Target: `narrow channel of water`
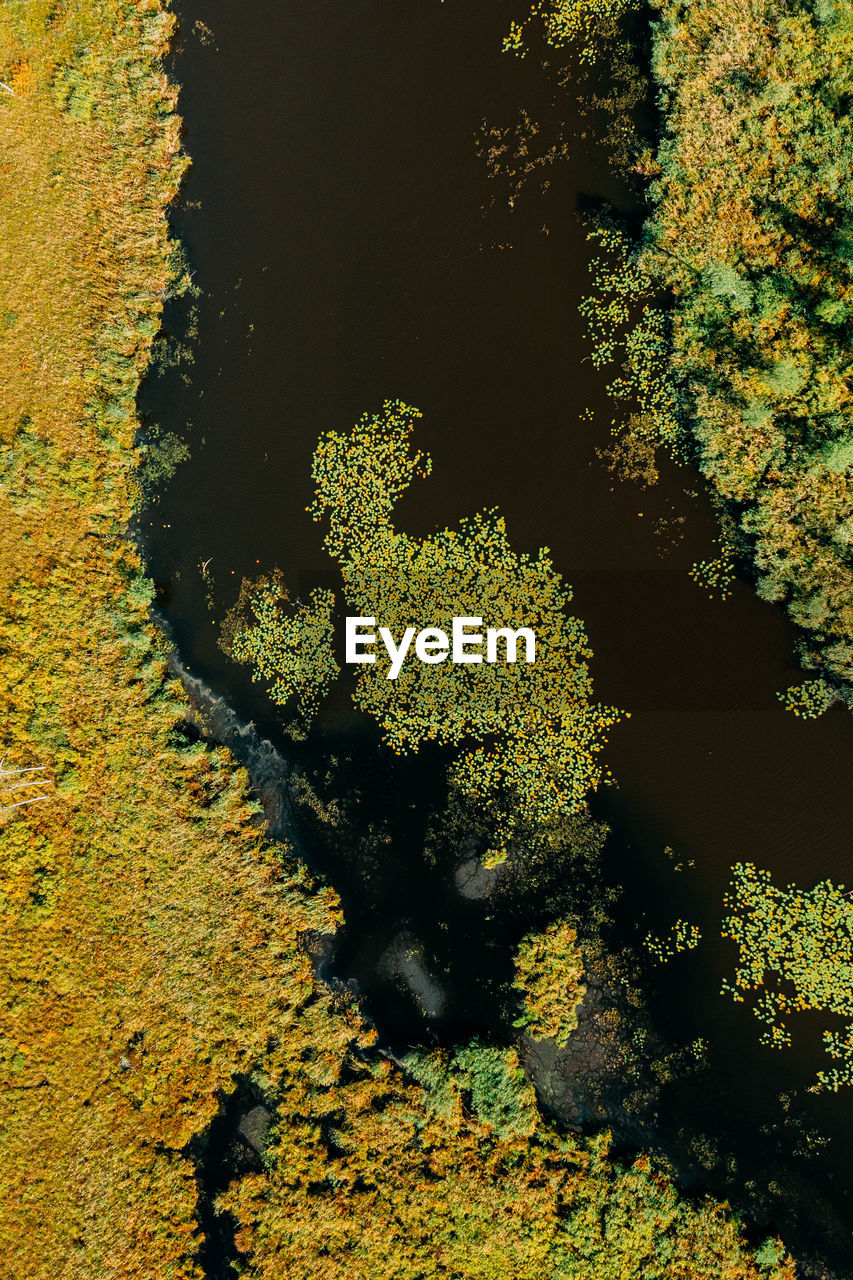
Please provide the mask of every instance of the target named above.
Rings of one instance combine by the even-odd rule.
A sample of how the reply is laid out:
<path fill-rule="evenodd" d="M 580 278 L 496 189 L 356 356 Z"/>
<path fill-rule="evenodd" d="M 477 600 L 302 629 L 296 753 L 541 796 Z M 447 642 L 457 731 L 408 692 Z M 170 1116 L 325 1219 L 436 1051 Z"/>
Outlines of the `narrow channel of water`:
<path fill-rule="evenodd" d="M 612 826 L 608 870 L 626 885 L 631 940 L 684 915 L 703 930 L 703 946 L 663 971 L 653 996 L 655 1017 L 674 1042 L 707 1039 L 711 1066 L 699 1086 L 675 1081 L 664 1095 L 660 1134 L 667 1147 L 683 1150 L 678 1134 L 696 1127 L 715 1134 L 720 1156 L 694 1164 L 695 1178 L 726 1192 L 772 1170 L 788 1183 L 784 1213 L 801 1202 L 803 1240 L 852 1259 L 845 1209 L 853 1108 L 845 1094 L 816 1099 L 806 1091 L 822 1061 L 821 1018 L 794 1022 L 794 1048 L 781 1055 L 760 1047 L 755 1018 L 718 995 L 735 957 L 718 930 L 731 863 L 750 859 L 782 881 L 853 880 L 846 805 L 853 754 L 853 723 L 839 708 L 812 725 L 784 713 L 775 694 L 796 676 L 789 625 L 741 582 L 725 604 L 709 601 L 687 576 L 691 562 L 713 554 L 714 520 L 694 475 L 666 465 L 660 485 L 646 492 L 616 482 L 595 457 L 613 413 L 585 348 L 577 303 L 589 286 L 589 247 L 575 212 L 590 199 L 631 204 L 591 139 L 582 142 L 576 102 L 532 57 L 522 61 L 500 53 L 501 37 L 519 8 L 505 0 L 260 2 L 238 8 L 221 0 L 182 0 L 175 68 L 192 167 L 176 219 L 200 288 L 193 362 L 148 381 L 142 406 L 154 421 L 184 437 L 193 455 L 142 521 L 151 571 L 184 662 L 264 733 L 276 738 L 274 708 L 216 646 L 218 624 L 245 577 L 279 566 L 297 593 L 331 579 L 318 528 L 308 517 L 311 454 L 320 431 L 347 426 L 392 395 L 424 411 L 417 443 L 433 456 L 433 476 L 414 484 L 394 512 L 400 528 L 422 534 L 486 505 L 502 508 L 513 546 L 528 551 L 545 544 L 569 583 L 592 642 L 597 696 L 633 712 L 612 733 L 606 757 L 619 785 L 596 798 L 596 809 Z M 344 897 L 349 925 L 337 972 L 358 982 L 378 1023 L 403 1042 L 417 1034 L 416 1020 L 382 975 L 382 956 L 408 930 L 452 975 L 432 1024 L 452 1035 L 490 1029 L 509 970 L 507 927 L 439 881 L 421 859 L 425 761 L 396 768 L 372 748 L 355 777 L 364 821 L 381 822 L 403 797 L 416 796 L 414 816 L 395 816 L 392 855 L 366 866 L 332 861 L 325 871 Z M 485 123 L 527 140 L 529 160 L 570 137 L 570 161 L 534 166 L 519 193 L 511 176 L 490 176 L 477 148 Z M 834 1136 L 828 1148 L 777 1171 L 772 1128 L 792 1109 Z M 329 755 L 372 736 L 339 690 L 320 728 Z M 696 868 L 676 874 L 664 846 Z M 210 558 L 212 601 L 198 566 Z"/>

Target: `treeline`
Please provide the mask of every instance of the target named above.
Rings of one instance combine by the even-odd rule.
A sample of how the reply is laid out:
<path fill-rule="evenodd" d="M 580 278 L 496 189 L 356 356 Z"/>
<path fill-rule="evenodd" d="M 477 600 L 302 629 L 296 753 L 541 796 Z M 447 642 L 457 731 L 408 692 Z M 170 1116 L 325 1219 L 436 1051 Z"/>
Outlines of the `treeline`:
<path fill-rule="evenodd" d="M 808 634 L 803 660 L 844 685 L 853 681 L 853 394 L 850 353 L 853 334 L 853 123 L 849 114 L 853 82 L 853 22 L 849 6 L 832 0 L 779 4 L 756 0 L 737 6 L 704 0 L 694 4 L 663 3 L 655 31 L 653 64 L 665 134 L 658 153 L 660 173 L 650 188 L 652 215 L 646 229 L 644 259 L 673 295 L 671 372 L 680 392 L 683 428 L 692 434 L 700 467 L 737 514 L 763 598 L 786 603 L 792 619 Z"/>
<path fill-rule="evenodd" d="M 645 189 L 647 216 L 640 234 L 632 237 L 605 225 L 592 231 L 608 254 L 593 264 L 596 286 L 584 305 L 597 362 L 617 365 L 611 390 L 626 403 L 624 435 L 629 452 L 652 441 L 689 458 L 710 481 L 725 511 L 722 561 L 735 560 L 754 577 L 761 597 L 784 605 L 803 634 L 800 659 L 846 697 L 853 693 L 853 399 L 849 359 L 853 333 L 853 126 L 849 111 L 853 77 L 853 23 L 848 6 L 836 0 L 752 0 L 735 5 L 722 0 L 654 0 L 650 10 L 651 74 L 660 127 L 656 143 L 634 136 L 633 167 Z M 613 34 L 613 18 L 642 5 L 583 4 L 576 0 L 537 5 L 550 37 L 573 24 L 555 22 L 554 11 L 599 15 L 591 39 L 600 54 L 625 47 Z M 800 714 L 816 715 L 833 701 L 831 690 L 809 686 Z"/>

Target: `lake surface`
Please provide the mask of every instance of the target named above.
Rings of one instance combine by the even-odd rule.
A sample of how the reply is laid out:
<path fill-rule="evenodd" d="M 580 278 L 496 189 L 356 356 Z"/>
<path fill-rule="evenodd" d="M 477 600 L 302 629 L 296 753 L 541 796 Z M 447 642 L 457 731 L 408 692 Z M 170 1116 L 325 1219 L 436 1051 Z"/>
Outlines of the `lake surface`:
<path fill-rule="evenodd" d="M 192 455 L 141 521 L 158 596 L 185 664 L 263 733 L 279 742 L 273 704 L 217 647 L 218 626 L 244 578 L 279 566 L 296 594 L 336 579 L 309 515 L 310 461 L 320 431 L 346 428 L 388 397 L 400 397 L 424 411 L 415 444 L 433 455 L 433 475 L 412 485 L 394 511 L 398 528 L 422 534 L 480 508 L 498 505 L 517 551 L 549 546 L 592 640 L 597 697 L 633 713 L 612 731 L 605 758 L 619 785 L 600 792 L 594 810 L 614 828 L 606 850 L 607 873 L 627 886 L 620 925 L 631 942 L 683 915 L 702 929 L 702 947 L 655 974 L 649 996 L 655 1021 L 674 1044 L 704 1036 L 711 1065 L 698 1084 L 675 1082 L 663 1094 L 658 1135 L 687 1177 L 761 1211 L 762 1189 L 773 1177 L 780 1187 L 765 1216 L 807 1253 L 829 1249 L 841 1266 L 853 1265 L 847 1205 L 853 1113 L 848 1094 L 816 1098 L 807 1091 L 824 1059 L 819 1033 L 830 1017 L 792 1018 L 793 1048 L 780 1054 L 761 1047 L 751 1009 L 719 996 L 720 980 L 734 968 L 734 948 L 720 938 L 722 898 L 733 862 L 751 859 L 780 882 L 853 881 L 848 801 L 853 760 L 853 721 L 838 707 L 813 724 L 784 713 L 776 692 L 800 678 L 792 657 L 795 636 L 782 615 L 740 582 L 727 602 L 711 601 L 687 576 L 693 561 L 715 555 L 713 514 L 694 474 L 665 464 L 660 485 L 648 491 L 617 482 L 596 457 L 615 413 L 589 360 L 577 304 L 588 289 L 590 249 L 576 211 L 597 199 L 633 207 L 580 115 L 572 87 L 559 88 L 557 68 L 501 54 L 501 37 L 524 6 L 483 0 L 313 0 L 312 5 L 185 0 L 174 63 L 192 166 L 175 219 L 199 288 L 192 362 L 148 380 L 141 406 L 153 421 L 185 438 Z M 343 896 L 348 924 L 333 967 L 341 980 L 355 980 L 389 1045 L 490 1031 L 505 1017 L 511 946 L 530 920 L 493 918 L 482 902 L 464 898 L 422 856 L 424 816 L 440 801 L 439 760 L 397 766 L 382 753 L 341 686 L 326 709 L 311 750 L 348 760 L 344 773 L 359 793 L 358 822 L 391 825 L 384 855 L 355 862 L 346 850 L 317 853 L 318 864 Z M 422 944 L 438 989 L 413 1004 L 389 977 L 395 952 L 412 936 Z M 507 131 L 515 171 L 567 140 L 570 159 L 533 164 L 520 190 L 515 175 L 490 173 L 482 154 L 485 128 Z M 688 1162 L 682 1135 L 696 1129 L 711 1135 L 720 1158 Z M 789 1122 L 793 1115 L 831 1135 L 829 1146 L 810 1156 Z M 185 341 L 186 311 L 176 306 L 168 321 Z M 676 875 L 664 847 L 696 867 Z M 212 599 L 198 567 L 210 559 Z"/>

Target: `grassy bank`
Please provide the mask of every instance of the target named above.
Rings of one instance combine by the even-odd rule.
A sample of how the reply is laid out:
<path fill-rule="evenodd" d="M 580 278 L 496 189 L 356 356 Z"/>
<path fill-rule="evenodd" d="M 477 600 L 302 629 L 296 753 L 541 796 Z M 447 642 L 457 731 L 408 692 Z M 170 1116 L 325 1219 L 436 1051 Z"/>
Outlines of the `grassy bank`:
<path fill-rule="evenodd" d="M 203 1276 L 196 1155 L 205 1130 L 237 1077 L 250 1078 L 276 1115 L 264 1168 L 240 1179 L 226 1192 L 248 1274 L 267 1277 L 531 1276 L 789 1278 L 794 1271 L 771 1242 L 755 1257 L 724 1207 L 684 1200 L 646 1157 L 623 1167 L 608 1156 L 605 1142 L 562 1138 L 537 1117 L 512 1051 L 469 1049 L 456 1076 L 419 1086 L 372 1050 L 372 1032 L 312 977 L 303 935 L 335 928 L 335 896 L 313 885 L 287 849 L 263 842 L 243 776 L 220 748 L 194 740 L 182 691 L 167 675 L 163 644 L 148 620 L 149 589 L 126 533 L 134 483 L 135 396 L 168 291 L 182 286 L 164 217 L 184 170 L 174 96 L 160 65 L 174 22 L 155 0 L 86 0 L 66 8 L 47 0 L 4 0 L 0 14 L 0 125 L 2 137 L 2 435 L 0 445 L 2 724 L 0 751 L 9 767 L 44 766 L 47 800 L 0 815 L 0 909 L 3 931 L 0 1133 L 0 1256 L 4 1273 L 44 1278 L 171 1280 Z"/>
<path fill-rule="evenodd" d="M 155 4 L 97 3 L 60 12 L 56 5 L 35 3 L 0 7 L 1 77 L 11 88 L 0 109 L 3 161 L 2 523 L 2 751 L 8 765 L 44 765 L 50 800 L 6 814 L 2 831 L 3 1011 L 3 1270 L 32 1276 L 172 1276 L 193 1274 L 197 1188 L 185 1145 L 208 1124 L 233 1076 L 266 1060 L 282 1023 L 311 993 L 308 961 L 296 949 L 300 929 L 328 926 L 333 908 L 324 895 L 310 897 L 260 842 L 244 800 L 244 782 L 221 751 L 189 746 L 178 730 L 187 706 L 167 676 L 162 648 L 148 621 L 149 589 L 124 531 L 129 520 L 136 390 L 174 273 L 164 214 L 184 171 L 174 97 L 159 63 L 174 22 Z"/>

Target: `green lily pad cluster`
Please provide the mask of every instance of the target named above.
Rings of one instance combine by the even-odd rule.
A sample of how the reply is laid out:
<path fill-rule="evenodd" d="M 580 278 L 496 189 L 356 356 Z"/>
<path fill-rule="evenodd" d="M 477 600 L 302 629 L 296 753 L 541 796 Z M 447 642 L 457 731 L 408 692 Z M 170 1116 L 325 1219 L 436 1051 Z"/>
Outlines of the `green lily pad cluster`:
<path fill-rule="evenodd" d="M 222 631 L 221 646 L 235 660 L 250 665 L 254 680 L 271 680 L 270 695 L 281 706 L 295 699 L 299 723 L 307 726 L 317 712 L 320 702 L 339 672 L 333 649 L 334 631 L 333 617 L 334 593 L 326 588 L 311 592 L 308 602 L 292 603 L 280 571 L 243 584 L 238 601 L 227 617 Z"/>
<path fill-rule="evenodd" d="M 701 932 L 698 927 L 682 919 L 678 919 L 664 936 L 649 932 L 645 939 L 645 946 L 658 964 L 665 964 L 679 953 L 696 949 L 701 941 Z"/>
<path fill-rule="evenodd" d="M 430 458 L 411 449 L 410 438 L 419 412 L 400 401 L 387 401 L 379 413 L 362 417 L 350 434 L 324 433 L 314 456 L 315 499 L 310 509 L 315 519 L 328 521 L 325 548 L 339 560 L 348 612 L 375 619 L 399 637 L 407 627 L 452 629 L 452 617 L 481 617 L 485 627 L 534 630 L 536 641 L 535 662 L 525 662 L 523 645 L 517 662 L 429 665 L 412 659 L 404 664 L 396 680 L 388 680 L 389 660 L 378 645 L 374 664 L 360 666 L 354 701 L 376 719 L 393 751 L 406 754 L 430 740 L 463 748 L 450 770 L 450 780 L 468 800 L 480 804 L 511 800 L 516 822 L 545 825 L 578 811 L 603 774 L 598 759 L 606 731 L 620 713 L 591 701 L 592 683 L 587 663 L 591 655 L 582 622 L 566 613 L 572 592 L 555 571 L 546 548 L 533 557 L 512 552 L 503 519 L 496 510 L 486 510 L 422 540 L 397 531 L 390 519 L 394 502 L 415 475 L 429 475 Z"/>
<path fill-rule="evenodd" d="M 576 43 L 581 61 L 593 61 L 600 50 L 602 32 L 612 32 L 618 22 L 626 13 L 638 7 L 637 0 L 534 0 L 528 16 L 520 22 L 513 21 L 503 43 L 504 50 L 524 57 L 527 51 L 526 30 L 531 23 L 542 23 L 547 42 L 557 48 Z"/>
<path fill-rule="evenodd" d="M 689 576 L 712 596 L 725 600 L 732 595 L 731 589 L 736 577 L 731 548 L 725 547 L 722 555 L 695 562 L 689 571 Z"/>
<path fill-rule="evenodd" d="M 853 904 L 845 887 L 826 880 L 805 891 L 791 885 L 781 890 L 772 883 L 769 873 L 750 864 L 736 864 L 726 906 L 732 913 L 723 921 L 723 934 L 738 944 L 739 960 L 733 983 L 724 983 L 724 988 L 737 1002 L 746 999 L 745 993 L 758 992 L 753 1012 L 766 1025 L 761 1041 L 777 1048 L 790 1044 L 790 1034 L 784 1018 L 792 1013 L 814 1009 L 853 1018 Z M 826 1031 L 823 1038 L 829 1055 L 841 1062 L 841 1067 L 818 1073 L 819 1087 L 836 1090 L 843 1084 L 853 1084 L 853 1024 L 842 1032 Z"/>
<path fill-rule="evenodd" d="M 814 719 L 821 715 L 840 698 L 838 691 L 826 680 L 821 677 L 801 682 L 778 694 L 786 710 L 801 718 Z"/>
<path fill-rule="evenodd" d="M 374 663 L 359 666 L 353 701 L 377 720 L 387 744 L 399 754 L 415 751 L 428 740 L 461 748 L 448 777 L 463 799 L 513 816 L 501 822 L 504 838 L 521 826 L 549 826 L 578 811 L 603 776 L 598 759 L 608 729 L 620 712 L 593 702 L 588 660 L 592 655 L 582 623 L 567 612 L 572 593 L 553 567 L 546 547 L 533 557 L 512 552 L 503 519 L 496 510 L 483 511 L 429 537 L 419 539 L 398 531 L 391 520 L 394 504 L 414 477 L 430 475 L 431 458 L 411 448 L 411 435 L 420 412 L 403 402 L 388 400 L 377 414 L 364 414 L 349 433 L 324 432 L 313 457 L 314 499 L 309 509 L 314 519 L 326 521 L 325 549 L 340 562 L 347 614 L 373 618 L 399 639 L 408 627 L 452 629 L 453 617 L 482 618 L 484 627 L 533 630 L 536 660 L 528 662 L 524 643 L 512 663 L 502 646 L 497 662 L 427 664 L 411 656 L 394 680 L 388 680 L 390 660 L 382 645 L 376 645 Z M 311 718 L 339 669 L 333 655 L 333 592 L 313 591 L 309 603 L 291 606 L 280 574 L 245 585 L 226 623 L 223 644 L 229 654 L 252 667 L 255 678 L 271 680 L 270 696 L 282 705 L 295 698 L 303 723 Z"/>

